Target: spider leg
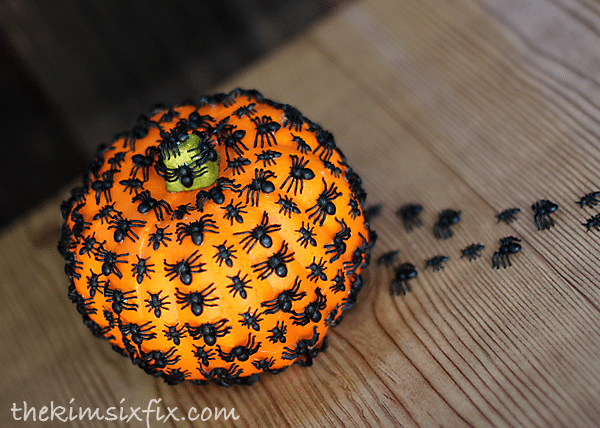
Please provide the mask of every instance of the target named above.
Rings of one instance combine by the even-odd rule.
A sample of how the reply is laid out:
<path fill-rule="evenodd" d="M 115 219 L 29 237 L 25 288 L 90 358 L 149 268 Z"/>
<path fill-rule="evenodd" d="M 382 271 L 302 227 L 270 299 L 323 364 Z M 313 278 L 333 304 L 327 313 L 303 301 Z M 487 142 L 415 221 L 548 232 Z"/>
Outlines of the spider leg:
<path fill-rule="evenodd" d="M 494 252 L 493 256 L 492 257 L 492 269 L 499 268 L 498 258 L 499 254 L 498 252 Z"/>

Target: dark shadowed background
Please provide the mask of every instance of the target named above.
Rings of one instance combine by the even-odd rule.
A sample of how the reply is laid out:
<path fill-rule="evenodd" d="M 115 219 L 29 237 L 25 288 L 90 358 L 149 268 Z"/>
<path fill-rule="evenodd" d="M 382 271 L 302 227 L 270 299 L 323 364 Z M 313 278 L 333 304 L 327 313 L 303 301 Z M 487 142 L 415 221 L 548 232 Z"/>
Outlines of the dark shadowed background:
<path fill-rule="evenodd" d="M 188 98 L 197 98 L 250 63 L 259 59 L 351 0 L 221 0 L 217 1 L 111 0 L 0 0 L 0 97 L 3 107 L 0 116 L 0 229 L 54 194 L 82 174 L 89 163 L 96 148 L 102 143 L 109 143 L 117 132 L 130 129 L 137 116 L 157 102 L 176 103 Z"/>

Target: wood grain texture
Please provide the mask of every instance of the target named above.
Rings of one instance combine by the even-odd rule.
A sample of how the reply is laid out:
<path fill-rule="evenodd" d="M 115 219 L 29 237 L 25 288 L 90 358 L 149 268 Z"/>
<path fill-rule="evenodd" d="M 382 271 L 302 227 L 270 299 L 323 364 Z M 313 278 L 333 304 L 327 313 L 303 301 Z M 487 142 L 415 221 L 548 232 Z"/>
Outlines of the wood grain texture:
<path fill-rule="evenodd" d="M 237 409 L 238 421 L 211 422 L 212 426 L 359 426 L 594 427 L 600 424 L 597 398 L 600 393 L 599 238 L 595 231 L 586 232 L 582 222 L 599 210 L 577 206 L 580 195 L 598 190 L 597 167 L 600 156 L 598 79 L 581 61 L 561 56 L 533 33 L 525 38 L 514 15 L 499 2 L 364 0 L 356 3 L 322 25 L 216 89 L 225 90 L 238 86 L 259 89 L 269 98 L 288 102 L 330 131 L 364 182 L 370 204 L 382 203 L 383 213 L 372 222 L 380 237 L 372 259 L 391 249 L 401 249 L 400 260 L 415 262 L 420 272 L 407 296 L 391 297 L 388 290 L 392 272 L 373 263 L 365 273 L 366 286 L 356 306 L 330 335 L 330 348 L 316 359 L 313 368 L 294 367 L 277 376 L 265 376 L 251 388 L 183 385 L 172 387 L 150 378 L 89 333 L 68 301 L 62 262 L 56 251 L 59 197 L 0 235 L 0 276 L 5 279 L 0 292 L 5 381 L 0 389 L 0 403 L 48 404 L 50 400 L 65 405 L 75 396 L 77 405 L 105 408 L 120 405 L 146 407 L 150 399 L 161 399 L 161 406 L 186 409 L 221 406 Z M 591 24 L 600 14 L 590 2 L 544 1 L 536 6 L 552 8 L 564 28 L 582 28 L 575 16 L 586 15 Z M 500 238 L 511 235 L 522 238 L 523 250 L 512 257 L 513 268 L 492 271 L 490 260 Z M 544 197 L 560 204 L 554 229 L 538 232 L 529 206 Z M 463 211 L 452 239 L 437 241 L 430 230 L 439 211 L 448 207 Z M 424 227 L 407 234 L 393 212 L 405 202 L 424 203 Z M 483 258 L 470 262 L 460 258 L 461 249 L 472 243 L 484 243 Z M 496 213 L 515 205 L 523 210 L 512 225 L 497 224 Z M 451 257 L 441 271 L 424 270 L 424 260 L 439 253 Z M 580 49 L 593 56 L 598 37 L 587 25 Z M 0 413 L 7 426 L 24 426 L 13 420 L 6 404 Z M 112 422 L 74 422 L 72 426 L 127 426 Z M 170 422 L 170 426 L 185 426 L 189 421 Z"/>

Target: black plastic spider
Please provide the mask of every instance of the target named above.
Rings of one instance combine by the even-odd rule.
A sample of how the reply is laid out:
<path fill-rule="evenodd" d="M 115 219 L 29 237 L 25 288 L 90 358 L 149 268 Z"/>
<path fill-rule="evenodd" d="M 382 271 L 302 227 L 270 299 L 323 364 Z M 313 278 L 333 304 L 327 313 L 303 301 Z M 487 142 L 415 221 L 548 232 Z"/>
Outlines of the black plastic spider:
<path fill-rule="evenodd" d="M 207 128 L 211 127 L 211 123 L 215 123 L 215 119 L 208 115 L 200 115 L 197 111 L 193 111 L 195 112 L 190 113 L 187 120 L 186 126 L 190 129 Z"/>
<path fill-rule="evenodd" d="M 274 121 L 268 116 L 265 115 L 260 118 L 251 118 L 251 121 L 255 124 L 256 128 L 256 133 L 254 143 L 254 148 L 256 148 L 260 140 L 260 147 L 263 148 L 266 141 L 270 147 L 273 145 L 278 145 L 274 134 L 281 128 L 280 124 Z"/>
<path fill-rule="evenodd" d="M 410 203 L 402 206 L 396 211 L 396 215 L 401 219 L 406 232 L 411 232 L 415 226 L 417 229 L 423 225 L 420 215 L 423 209 L 423 206 L 419 204 Z"/>
<path fill-rule="evenodd" d="M 255 168 L 255 176 L 250 183 L 243 187 L 240 191 L 240 196 L 243 196 L 243 193 L 246 192 L 246 205 L 251 199 L 251 206 L 258 206 L 260 194 L 261 191 L 267 194 L 273 192 L 275 189 L 275 185 L 268 179 L 276 177 L 272 171 Z"/>
<path fill-rule="evenodd" d="M 154 251 L 158 250 L 162 243 L 167 248 L 167 242 L 172 240 L 168 237 L 173 234 L 170 232 L 165 232 L 169 225 L 164 228 L 160 228 L 155 224 L 156 231 L 150 234 L 148 241 L 148 246 L 152 245 Z"/>
<path fill-rule="evenodd" d="M 301 137 L 291 134 L 292 138 L 292 139 L 296 144 L 296 150 L 301 152 L 303 154 L 307 154 L 312 151 L 310 145 L 307 144 Z"/>
<path fill-rule="evenodd" d="M 132 264 L 132 272 L 134 277 L 135 277 L 138 284 L 141 284 L 145 275 L 149 279 L 151 279 L 149 273 L 153 273 L 156 272 L 150 268 L 154 266 L 154 264 L 149 264 L 148 261 L 150 257 L 144 259 L 139 257 L 139 255 L 135 254 L 139 262 Z"/>
<path fill-rule="evenodd" d="M 93 220 L 98 221 L 96 220 L 100 220 L 101 224 L 104 224 L 104 220 L 106 219 L 110 219 L 112 217 L 111 213 L 115 213 L 117 212 L 114 207 L 115 203 L 111 203 L 113 204 L 106 205 L 103 207 L 94 215 Z"/>
<path fill-rule="evenodd" d="M 294 189 L 294 196 L 296 196 L 299 185 L 300 187 L 300 195 L 303 191 L 304 180 L 312 180 L 315 176 L 314 172 L 309 168 L 305 167 L 309 162 L 309 160 L 304 161 L 304 157 L 300 158 L 295 155 L 290 155 L 291 160 L 292 158 L 292 163 L 289 174 L 284 181 L 280 187 L 282 190 L 288 182 L 289 180 L 289 184 L 286 190 L 287 194 L 291 189 L 293 185 Z"/>
<path fill-rule="evenodd" d="M 218 233 L 216 223 L 212 218 L 212 214 L 205 214 L 195 221 L 188 223 L 183 222 L 177 223 L 177 242 L 182 243 L 185 238 L 189 236 L 195 245 L 199 246 L 204 242 L 204 233 Z"/>
<path fill-rule="evenodd" d="M 119 181 L 119 184 L 124 185 L 123 192 L 127 191 L 130 195 L 135 192 L 136 196 L 140 190 L 143 189 L 143 182 L 140 180 L 136 178 L 131 178 Z"/>
<path fill-rule="evenodd" d="M 322 257 L 317 264 L 316 257 L 313 257 L 313 262 L 306 268 L 311 271 L 306 278 L 310 281 L 314 280 L 315 283 L 319 280 L 323 281 L 327 281 L 327 277 L 325 273 L 326 267 L 326 261 L 324 261 Z"/>
<path fill-rule="evenodd" d="M 291 360 L 304 356 L 306 360 L 296 363 L 302 366 L 312 366 L 312 359 L 316 356 L 318 352 L 325 349 L 327 345 L 326 338 L 324 339 L 322 349 L 315 349 L 314 347 L 319 340 L 320 335 L 317 330 L 317 326 L 313 326 L 313 335 L 311 339 L 302 339 L 295 344 L 293 349 L 288 347 L 284 347 L 284 351 L 282 354 L 282 359 Z"/>
<path fill-rule="evenodd" d="M 382 210 L 382 205 L 380 204 L 373 204 L 375 205 L 370 205 L 363 210 L 363 214 L 367 222 L 371 222 L 372 220 L 380 215 Z"/>
<path fill-rule="evenodd" d="M 507 268 L 506 262 L 508 262 L 508 266 L 512 266 L 510 259 L 510 254 L 515 254 L 519 252 L 522 248 L 519 242 L 521 242 L 518 238 L 511 236 L 500 239 L 500 246 L 498 250 L 493 254 L 492 259 L 492 268 L 500 269 L 500 262 L 502 262 L 503 268 Z"/>
<path fill-rule="evenodd" d="M 426 264 L 424 269 L 431 267 L 433 271 L 436 271 L 444 268 L 443 263 L 449 259 L 449 257 L 442 255 L 438 255 L 426 260 Z"/>
<path fill-rule="evenodd" d="M 261 223 L 256 226 L 252 229 L 248 231 L 238 232 L 234 233 L 234 235 L 247 235 L 238 242 L 244 246 L 241 247 L 249 253 L 258 241 L 265 248 L 270 248 L 272 245 L 272 239 L 268 234 L 281 230 L 281 226 L 277 224 L 268 225 L 268 213 L 265 211 L 262 218 Z"/>
<path fill-rule="evenodd" d="M 173 156 L 178 156 L 181 154 L 179 146 L 189 138 L 188 130 L 185 121 L 179 121 L 173 128 L 167 131 L 160 129 L 160 138 L 158 148 L 163 158 L 169 160 Z"/>
<path fill-rule="evenodd" d="M 279 342 L 284 343 L 287 341 L 285 336 L 287 332 L 287 328 L 284 322 L 278 320 L 276 326 L 272 329 L 268 331 L 272 334 L 266 338 L 271 342 L 275 344 Z"/>
<path fill-rule="evenodd" d="M 210 349 L 205 349 L 205 346 L 200 346 L 194 345 L 195 348 L 194 355 L 202 365 L 207 366 L 209 365 L 209 361 L 214 360 L 216 353 L 214 350 Z"/>
<path fill-rule="evenodd" d="M 219 143 L 224 145 L 227 160 L 230 160 L 229 150 L 233 151 L 237 156 L 242 156 L 245 150 L 246 152 L 249 149 L 243 144 L 242 140 L 246 134 L 246 131 L 240 130 L 233 131 L 233 129 L 226 129 L 225 131 L 218 135 L 218 139 Z"/>
<path fill-rule="evenodd" d="M 113 156 L 107 160 L 107 164 L 111 165 L 110 170 L 120 171 L 122 161 L 123 162 L 124 161 L 126 152 L 115 152 Z"/>
<path fill-rule="evenodd" d="M 476 259 L 482 255 L 478 252 L 485 248 L 485 246 L 481 244 L 472 244 L 461 250 L 462 256 L 461 254 L 461 259 L 466 256 L 466 258 L 467 256 L 469 261 Z"/>
<path fill-rule="evenodd" d="M 381 255 L 378 259 L 378 264 L 381 265 L 389 266 L 393 264 L 397 257 L 400 252 L 400 250 L 391 250 Z"/>
<path fill-rule="evenodd" d="M 334 292 L 335 293 L 346 290 L 346 283 L 344 273 L 342 269 L 338 269 L 336 275 L 333 279 L 333 285 L 330 286 L 330 290 Z"/>
<path fill-rule="evenodd" d="M 446 239 L 452 237 L 453 233 L 451 229 L 451 226 L 458 223 L 460 219 L 461 212 L 451 209 L 445 209 L 438 214 L 438 218 L 437 222 L 433 225 L 433 232 L 436 239 Z"/>
<path fill-rule="evenodd" d="M 73 225 L 71 229 L 74 236 L 78 238 L 83 237 L 83 232 L 91 227 L 91 222 L 86 222 L 82 214 L 75 209 L 71 214 L 71 220 L 73 221 Z"/>
<path fill-rule="evenodd" d="M 242 317 L 241 318 L 240 322 L 242 326 L 247 326 L 245 327 L 251 328 L 256 331 L 260 331 L 260 321 L 262 321 L 261 314 L 257 314 L 258 310 L 257 309 L 253 311 L 249 308 L 245 313 L 238 314 Z"/>
<path fill-rule="evenodd" d="M 100 280 L 100 275 L 94 273 L 90 268 L 90 273 L 91 275 L 86 277 L 87 281 L 87 289 L 89 290 L 89 294 L 92 299 L 95 295 L 97 291 L 102 291 L 102 287 L 106 284 L 106 281 L 104 281 Z"/>
<path fill-rule="evenodd" d="M 516 214 L 520 212 L 520 208 L 509 208 L 496 215 L 497 219 L 498 219 L 497 223 L 499 223 L 503 221 L 507 224 L 509 224 L 516 220 Z"/>
<path fill-rule="evenodd" d="M 408 262 L 405 262 L 394 268 L 394 278 L 390 284 L 390 293 L 392 296 L 401 294 L 405 295 L 406 293 L 412 291 L 408 281 L 417 277 L 418 273 L 414 264 Z"/>
<path fill-rule="evenodd" d="M 169 168 L 164 165 L 164 163 L 157 163 L 158 168 L 156 168 L 157 173 L 169 182 L 175 182 L 179 181 L 184 187 L 188 188 L 192 186 L 195 179 L 205 174 L 207 169 L 203 168 L 198 168 L 195 164 L 190 166 L 186 164 L 181 165 L 176 168 Z"/>
<path fill-rule="evenodd" d="M 139 201 L 140 203 L 137 208 L 138 212 L 142 214 L 145 214 L 152 210 L 158 220 L 163 221 L 163 210 L 169 215 L 174 211 L 166 201 L 153 198 L 148 190 L 144 190 L 131 199 L 133 203 Z"/>
<path fill-rule="evenodd" d="M 104 196 L 106 203 L 112 202 L 111 190 L 113 186 L 114 181 L 113 179 L 115 170 L 110 170 L 102 173 L 102 178 L 94 181 L 91 185 L 91 189 L 95 191 L 95 196 L 96 204 L 99 205 L 102 196 Z"/>
<path fill-rule="evenodd" d="M 249 159 L 239 156 L 231 160 L 227 159 L 227 166 L 224 171 L 231 169 L 233 173 L 233 175 L 245 173 L 245 171 L 244 167 L 249 165 L 252 163 Z"/>
<path fill-rule="evenodd" d="M 256 338 L 250 332 L 248 338 L 246 345 L 242 345 L 232 348 L 230 352 L 227 353 L 223 351 L 219 345 L 217 345 L 217 350 L 222 360 L 226 362 L 232 362 L 236 359 L 242 362 L 248 360 L 250 356 L 256 353 L 261 346 L 260 342 L 256 343 Z"/>
<path fill-rule="evenodd" d="M 124 133 L 122 136 L 125 136 L 124 141 L 123 148 L 127 148 L 128 144 L 131 151 L 135 151 L 135 144 L 136 140 L 144 138 L 148 135 L 150 128 L 154 127 L 157 128 L 161 128 L 158 122 L 150 120 L 147 115 L 140 115 L 136 121 L 133 129 L 129 132 Z"/>
<path fill-rule="evenodd" d="M 185 204 L 180 205 L 172 212 L 171 219 L 176 219 L 181 220 L 186 216 L 190 214 L 194 209 L 189 202 Z"/>
<path fill-rule="evenodd" d="M 65 273 L 70 277 L 78 279 L 82 276 L 78 271 L 78 269 L 82 269 L 83 263 L 77 259 L 75 253 L 69 252 L 65 257 L 66 264 L 65 265 Z"/>
<path fill-rule="evenodd" d="M 285 118 L 283 122 L 283 126 L 290 129 L 294 128 L 297 132 L 301 130 L 305 120 L 301 113 L 295 108 L 289 105 L 283 105 L 284 113 Z"/>
<path fill-rule="evenodd" d="M 251 103 L 247 105 L 239 107 L 238 109 L 233 112 L 233 114 L 237 115 L 240 119 L 244 116 L 251 117 L 251 116 L 256 114 L 255 107 L 256 103 Z"/>
<path fill-rule="evenodd" d="M 536 202 L 532 205 L 532 209 L 534 212 L 534 221 L 537 227 L 538 231 L 548 229 L 554 226 L 554 222 L 551 216 L 559 207 L 558 205 L 548 200 L 543 199 Z"/>
<path fill-rule="evenodd" d="M 306 210 L 307 213 L 311 212 L 307 218 L 312 219 L 314 216 L 313 224 L 316 224 L 320 220 L 319 226 L 322 226 L 326 219 L 327 215 L 334 215 L 336 212 L 336 206 L 332 201 L 343 194 L 337 191 L 337 187 L 333 182 L 329 188 L 324 178 L 322 180 L 325 188 L 318 197 L 315 205 Z"/>
<path fill-rule="evenodd" d="M 297 276 L 291 289 L 289 289 L 282 292 L 275 298 L 261 303 L 261 306 L 267 308 L 264 312 L 264 314 L 273 314 L 279 311 L 288 313 L 292 311 L 292 302 L 303 299 L 306 295 L 306 291 L 298 292 L 301 284 L 300 277 Z"/>
<path fill-rule="evenodd" d="M 598 191 L 594 192 L 588 193 L 581 197 L 579 201 L 576 202 L 580 205 L 580 208 L 583 208 L 585 204 L 586 205 L 590 208 L 592 208 L 596 205 L 600 203 L 600 191 Z"/>
<path fill-rule="evenodd" d="M 162 314 L 162 310 L 168 310 L 167 306 L 172 302 L 166 301 L 169 295 L 160 297 L 162 290 L 157 293 L 152 293 L 148 292 L 149 298 L 145 300 L 146 306 L 150 312 L 154 311 L 154 315 L 158 318 L 160 318 Z"/>
<path fill-rule="evenodd" d="M 234 298 L 238 292 L 243 300 L 248 297 L 247 288 L 251 289 L 252 287 L 248 285 L 251 281 L 248 279 L 248 274 L 244 275 L 244 278 L 240 277 L 241 271 L 239 271 L 236 275 L 227 277 L 232 281 L 227 287 L 233 295 Z"/>
<path fill-rule="evenodd" d="M 314 149 L 313 153 L 317 154 L 322 153 L 318 156 L 325 161 L 329 161 L 334 149 L 336 148 L 333 135 L 328 131 L 321 129 L 316 132 L 316 138 L 319 145 Z"/>
<path fill-rule="evenodd" d="M 279 152 L 274 151 L 270 150 L 263 150 L 261 153 L 256 155 L 257 158 L 256 163 L 260 162 L 258 161 L 263 161 L 263 165 L 264 167 L 274 165 L 276 165 L 275 159 L 279 158 L 282 154 Z"/>
<path fill-rule="evenodd" d="M 222 319 L 214 323 L 205 323 L 195 327 L 188 325 L 187 324 L 188 332 L 193 339 L 198 339 L 203 338 L 206 345 L 211 346 L 216 345 L 217 338 L 226 336 L 228 334 L 232 327 L 226 325 L 228 321 L 227 319 Z"/>
<path fill-rule="evenodd" d="M 192 273 L 201 273 L 206 271 L 203 267 L 207 264 L 200 262 L 196 263 L 202 254 L 198 254 L 198 250 L 196 250 L 187 259 L 183 259 L 171 265 L 164 260 L 166 276 L 171 281 L 178 277 L 184 285 L 190 285 L 192 281 Z"/>
<path fill-rule="evenodd" d="M 217 306 L 217 304 L 212 302 L 220 299 L 217 297 L 208 297 L 217 290 L 214 287 L 214 283 L 211 283 L 201 291 L 185 293 L 177 288 L 175 294 L 177 303 L 182 305 L 180 309 L 186 309 L 189 305 L 193 315 L 199 316 L 203 313 L 204 307 L 210 307 Z"/>
<path fill-rule="evenodd" d="M 110 288 L 110 283 L 107 282 L 105 285 L 103 294 L 107 302 L 111 303 L 111 307 L 113 312 L 118 315 L 124 310 L 137 310 L 138 305 L 135 303 L 129 302 L 130 299 L 136 299 L 135 290 L 125 291 L 125 292 L 119 289 L 114 288 Z"/>
<path fill-rule="evenodd" d="M 344 241 L 348 240 L 351 236 L 350 229 L 348 229 L 347 225 L 343 219 L 341 221 L 336 218 L 335 219 L 341 227 L 341 230 L 337 232 L 334 238 L 332 243 L 325 244 L 326 254 L 333 254 L 333 255 L 329 262 L 333 262 L 337 260 L 342 255 L 346 252 L 346 244 Z"/>
<path fill-rule="evenodd" d="M 153 164 L 157 154 L 158 154 L 158 150 L 156 147 L 150 146 L 145 151 L 144 155 L 138 154 L 133 155 L 131 159 L 133 164 L 130 174 L 130 178 L 135 179 L 138 172 L 141 168 L 143 181 L 144 182 L 148 181 L 149 177 L 149 169 Z"/>
<path fill-rule="evenodd" d="M 174 107 L 169 107 L 165 113 L 160 117 L 159 122 L 172 122 L 174 119 L 178 117 L 180 113 L 177 111 L 172 108 Z M 165 106 L 160 106 L 163 107 Z"/>
<path fill-rule="evenodd" d="M 166 352 L 158 350 L 153 350 L 147 353 L 140 350 L 141 355 L 145 362 L 150 365 L 146 368 L 151 372 L 156 369 L 164 369 L 166 366 L 176 364 L 180 360 L 181 356 L 179 355 L 175 355 L 176 347 L 172 347 Z"/>
<path fill-rule="evenodd" d="M 201 365 L 199 368 L 200 372 L 205 376 L 207 382 L 214 381 L 219 385 L 226 387 L 228 387 L 234 384 L 242 383 L 251 384 L 257 380 L 256 374 L 250 376 L 242 382 L 240 377 L 243 373 L 243 370 L 237 364 L 233 364 L 227 368 L 218 367 L 213 369 L 209 372 L 205 371 Z"/>
<path fill-rule="evenodd" d="M 155 328 L 155 325 L 149 325 L 153 321 L 149 321 L 141 325 L 133 323 L 127 324 L 119 324 L 119 329 L 124 337 L 128 337 L 131 336 L 131 340 L 134 344 L 139 345 L 145 340 L 147 340 L 156 338 L 156 333 L 150 331 Z"/>
<path fill-rule="evenodd" d="M 597 214 L 591 217 L 592 218 L 587 219 L 586 223 L 582 223 L 582 225 L 586 226 L 586 232 L 589 232 L 593 226 L 597 230 L 595 231 L 600 231 L 600 214 Z"/>
<path fill-rule="evenodd" d="M 293 255 L 296 253 L 288 253 L 288 244 L 284 241 L 281 247 L 277 252 L 270 256 L 265 261 L 257 263 L 251 266 L 254 272 L 258 274 L 258 278 L 262 280 L 267 279 L 273 272 L 279 277 L 286 277 L 288 273 L 287 264 L 294 260 Z"/>
<path fill-rule="evenodd" d="M 129 238 L 133 243 L 140 237 L 131 229 L 134 227 L 142 227 L 146 225 L 146 221 L 140 220 L 132 220 L 124 218 L 121 214 L 117 212 L 108 222 L 109 225 L 107 229 L 115 229 L 113 236 L 115 242 L 120 243 L 125 239 L 123 238 Z"/>
<path fill-rule="evenodd" d="M 237 258 L 233 253 L 237 252 L 237 250 L 232 250 L 234 245 L 227 246 L 227 240 L 223 244 L 217 245 L 212 245 L 217 251 L 213 257 L 219 264 L 220 267 L 224 261 L 229 268 L 233 266 L 233 259 Z"/>
<path fill-rule="evenodd" d="M 221 204 L 224 202 L 225 198 L 223 191 L 227 189 L 236 191 L 240 186 L 234 182 L 235 181 L 224 177 L 219 177 L 216 181 L 213 187 L 211 187 L 208 191 L 204 190 L 199 191 L 196 196 L 196 208 L 202 213 L 205 202 L 210 199 L 216 204 Z"/>
<path fill-rule="evenodd" d="M 313 237 L 317 234 L 313 233 L 314 227 L 310 227 L 309 224 L 305 225 L 303 221 L 300 229 L 296 230 L 300 235 L 297 241 L 299 244 L 305 248 L 310 244 L 311 246 L 316 247 L 317 243 L 315 238 Z"/>
<path fill-rule="evenodd" d="M 332 162 L 326 161 L 322 161 L 324 167 L 336 178 L 339 178 L 342 172 L 342 169 L 338 167 L 334 164 Z"/>
<path fill-rule="evenodd" d="M 282 213 L 290 218 L 291 218 L 292 213 L 298 214 L 301 212 L 296 203 L 290 198 L 286 195 L 279 195 L 279 200 L 275 203 L 281 206 L 278 213 Z"/>
<path fill-rule="evenodd" d="M 356 271 L 361 267 L 365 267 L 367 263 L 365 256 L 374 243 L 376 238 L 376 234 L 371 239 L 371 246 L 365 237 L 359 232 L 359 237 L 362 239 L 363 243 L 357 248 L 355 250 L 350 261 L 344 261 L 343 265 L 347 275 L 349 276 L 356 275 Z"/>
<path fill-rule="evenodd" d="M 162 331 L 167 340 L 172 340 L 175 345 L 179 346 L 181 339 L 186 336 L 185 326 L 179 327 L 179 323 L 174 324 L 176 325 L 166 326 L 167 328 Z"/>
<path fill-rule="evenodd" d="M 117 265 L 119 263 L 126 263 L 126 260 L 119 260 L 119 258 L 128 256 L 129 253 L 118 254 L 109 250 L 107 250 L 102 247 L 101 246 L 95 254 L 95 260 L 102 262 L 102 274 L 105 276 L 109 276 L 110 274 L 114 274 L 120 279 L 122 278 L 122 274 L 119 269 Z"/>
<path fill-rule="evenodd" d="M 206 171 L 205 166 L 206 162 L 214 162 L 218 160 L 219 156 L 215 148 L 216 147 L 216 143 L 212 136 L 204 132 L 194 130 L 192 133 L 197 136 L 200 140 L 196 146 L 188 150 L 188 153 L 193 153 L 191 159 L 195 162 L 195 166 L 202 171 Z"/>
<path fill-rule="evenodd" d="M 349 214 L 352 218 L 354 221 L 361 213 L 361 211 L 360 204 L 357 199 L 352 196 L 349 203 L 350 209 Z"/>
<path fill-rule="evenodd" d="M 316 323 L 320 321 L 322 317 L 321 311 L 326 308 L 327 304 L 327 298 L 322 294 L 321 290 L 318 286 L 315 290 L 316 296 L 315 300 L 311 302 L 304 308 L 303 312 L 296 312 L 292 311 L 291 317 L 293 325 L 299 325 L 303 326 L 307 324 L 312 321 Z"/>
<path fill-rule="evenodd" d="M 241 224 L 243 223 L 243 219 L 242 214 L 248 213 L 243 209 L 248 207 L 242 204 L 244 203 L 240 202 L 234 205 L 233 200 L 225 207 L 221 207 L 227 212 L 224 214 L 224 218 L 230 220 L 232 226 L 234 220 Z"/>

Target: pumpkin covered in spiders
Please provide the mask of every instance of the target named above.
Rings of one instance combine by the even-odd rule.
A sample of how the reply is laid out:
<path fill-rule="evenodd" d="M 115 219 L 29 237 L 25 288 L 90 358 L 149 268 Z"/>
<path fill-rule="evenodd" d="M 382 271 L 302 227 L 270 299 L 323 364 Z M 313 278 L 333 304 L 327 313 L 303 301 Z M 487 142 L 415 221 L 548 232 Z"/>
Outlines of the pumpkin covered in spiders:
<path fill-rule="evenodd" d="M 349 167 L 330 133 L 301 115 L 295 108 L 265 99 L 256 91 L 237 90 L 170 107 L 158 105 L 139 118 L 132 131 L 118 135 L 111 145 L 101 147 L 83 182 L 61 206 L 64 220 L 59 249 L 66 261 L 66 272 L 70 279 L 69 296 L 94 334 L 111 342 L 114 348 L 149 373 L 175 384 L 187 379 L 201 384 L 213 381 L 221 385 L 252 384 L 262 372 L 278 373 L 293 363 L 309 366 L 317 353 L 325 348 L 327 329 L 338 324 L 362 288 L 361 271 L 367 264 L 375 237 L 363 215 L 364 193 L 359 176 Z"/>

